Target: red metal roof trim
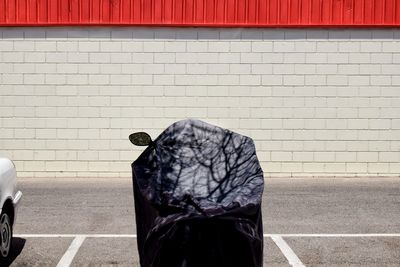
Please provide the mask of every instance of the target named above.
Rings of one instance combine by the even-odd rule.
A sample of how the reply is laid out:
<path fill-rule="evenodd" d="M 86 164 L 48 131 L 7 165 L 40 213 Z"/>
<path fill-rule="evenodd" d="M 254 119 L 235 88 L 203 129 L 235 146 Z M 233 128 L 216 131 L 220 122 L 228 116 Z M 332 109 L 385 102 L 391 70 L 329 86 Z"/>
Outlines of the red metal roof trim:
<path fill-rule="evenodd" d="M 305 27 L 376 26 L 400 27 L 400 0 L 394 0 L 0 0 L 0 26 L 49 26 L 72 25 L 134 25 L 177 26 L 228 27 Z"/>

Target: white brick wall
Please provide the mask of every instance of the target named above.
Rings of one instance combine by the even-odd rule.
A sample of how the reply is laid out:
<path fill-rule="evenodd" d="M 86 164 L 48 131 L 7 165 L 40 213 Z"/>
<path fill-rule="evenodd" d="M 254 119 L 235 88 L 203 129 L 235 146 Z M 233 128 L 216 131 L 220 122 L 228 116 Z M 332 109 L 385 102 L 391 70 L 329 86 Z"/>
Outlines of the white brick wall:
<path fill-rule="evenodd" d="M 0 156 L 7 156 L 15 160 L 20 176 L 33 177 L 109 177 L 130 176 L 130 162 L 139 155 L 140 150 L 132 146 L 127 138 L 132 131 L 147 130 L 154 137 L 174 121 L 189 117 L 199 118 L 250 136 L 255 140 L 262 166 L 267 176 L 400 176 L 400 30 L 392 29 L 359 30 L 267 29 L 87 28 L 0 28 Z"/>

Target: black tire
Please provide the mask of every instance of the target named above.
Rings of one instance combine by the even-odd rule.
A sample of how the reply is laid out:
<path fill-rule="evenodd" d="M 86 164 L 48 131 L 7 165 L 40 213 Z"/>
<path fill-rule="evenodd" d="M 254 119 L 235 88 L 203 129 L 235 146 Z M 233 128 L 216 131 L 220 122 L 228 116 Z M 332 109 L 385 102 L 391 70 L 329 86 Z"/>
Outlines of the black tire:
<path fill-rule="evenodd" d="M 12 244 L 13 234 L 13 229 L 11 221 L 11 219 L 8 213 L 4 212 L 0 214 L 0 258 L 2 259 L 6 259 L 9 257 Z"/>

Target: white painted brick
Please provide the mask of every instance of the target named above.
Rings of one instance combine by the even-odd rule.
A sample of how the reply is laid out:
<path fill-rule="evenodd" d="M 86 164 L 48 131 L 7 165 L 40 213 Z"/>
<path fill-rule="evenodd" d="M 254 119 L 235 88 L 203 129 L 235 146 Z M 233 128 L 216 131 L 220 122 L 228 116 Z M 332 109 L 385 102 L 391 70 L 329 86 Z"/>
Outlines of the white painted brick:
<path fill-rule="evenodd" d="M 17 51 L 34 51 L 35 49 L 35 42 L 27 40 L 22 40 L 24 41 L 18 41 L 14 42 L 14 50 Z"/>
<path fill-rule="evenodd" d="M 25 171 L 32 171 L 36 172 L 37 171 L 44 171 L 45 169 L 45 162 L 43 161 L 24 161 L 23 167 Z"/>
<path fill-rule="evenodd" d="M 286 119 L 284 120 L 283 121 L 283 128 L 286 129 L 304 129 L 304 120 L 302 119 Z M 303 116 L 300 117 L 304 117 L 304 114 Z"/>
<path fill-rule="evenodd" d="M 14 129 L 14 138 L 19 139 L 25 139 L 35 138 L 35 129 L 29 129 L 17 128 L 19 129 Z"/>
<path fill-rule="evenodd" d="M 295 65 L 293 64 L 273 64 L 273 74 L 295 74 Z"/>
<path fill-rule="evenodd" d="M 110 83 L 110 77 L 109 75 L 95 74 L 92 74 L 88 75 L 88 82 L 89 84 L 100 85 L 105 85 Z"/>
<path fill-rule="evenodd" d="M 68 73 L 78 73 L 78 66 L 79 66 L 79 70 L 81 70 L 80 67 L 83 65 L 73 64 L 56 64 L 56 72 L 61 74 Z M 47 66 L 50 64 L 46 64 Z"/>
<path fill-rule="evenodd" d="M 326 76 L 324 75 L 306 75 L 305 78 L 305 85 L 326 85 L 327 81 L 326 80 Z"/>
<path fill-rule="evenodd" d="M 35 41 L 35 51 L 42 51 L 46 52 L 57 51 L 57 42 L 55 41 L 45 40 L 47 41 Z"/>
<path fill-rule="evenodd" d="M 131 98 L 129 97 L 111 97 L 111 106 L 115 107 L 118 106 L 130 106 L 131 104 Z"/>
<path fill-rule="evenodd" d="M 370 76 L 370 81 L 371 85 L 384 86 L 392 85 L 391 84 L 391 76 L 377 76 L 373 75 L 375 76 Z"/>
<path fill-rule="evenodd" d="M 383 173 L 388 173 L 389 171 L 389 163 L 368 163 L 368 172 L 371 173 L 378 173 L 376 174 Z"/>
<path fill-rule="evenodd" d="M 281 168 L 282 172 L 293 172 L 295 173 L 302 172 L 302 163 L 290 162 L 283 162 Z"/>
<path fill-rule="evenodd" d="M 328 75 L 327 78 L 327 85 L 341 86 L 342 85 L 348 85 L 348 76 L 342 75 Z"/>
<path fill-rule="evenodd" d="M 343 151 L 345 152 L 338 152 L 338 147 L 332 144 L 332 146 L 336 152 L 335 153 L 335 161 L 340 162 L 356 162 L 357 160 L 357 153 L 355 152 Z M 341 150 L 346 150 L 346 146 L 345 142 L 334 142 L 334 144 L 339 144 Z M 331 144 L 333 142 L 328 142 L 327 145 Z M 328 145 L 326 149 L 330 149 Z"/>
<path fill-rule="evenodd" d="M 107 53 L 103 52 L 104 53 L 69 53 L 68 56 L 68 60 L 69 62 L 73 62 L 88 63 L 86 62 L 95 63 L 111 63 L 111 53 Z M 119 62 L 112 62 L 115 63 L 121 63 Z"/>
<path fill-rule="evenodd" d="M 232 41 L 234 42 L 230 42 L 230 51 L 233 52 L 251 52 L 252 50 L 252 42 L 240 41 L 242 42 Z"/>
<path fill-rule="evenodd" d="M 251 47 L 251 51 L 254 52 L 272 52 L 274 51 L 273 46 L 273 42 L 269 41 L 260 41 L 262 42 L 255 41 L 257 42 L 252 42 Z M 221 52 L 223 52 L 222 50 Z"/>
<path fill-rule="evenodd" d="M 109 128 L 110 126 L 110 119 L 108 118 L 92 118 L 89 120 L 89 124 L 88 127 L 91 128 Z"/>
<path fill-rule="evenodd" d="M 75 171 L 79 172 L 88 171 L 88 163 L 83 161 L 68 161 L 67 164 L 66 169 L 71 171 Z"/>
<path fill-rule="evenodd" d="M 164 50 L 165 48 L 165 52 L 185 52 L 186 50 L 187 43 L 183 41 L 175 41 L 171 42 L 166 42 L 165 45 Z"/>
<path fill-rule="evenodd" d="M 114 64 L 117 63 L 132 63 L 131 54 L 129 53 L 112 53 L 109 55 L 111 55 L 110 59 L 110 63 Z"/>
<path fill-rule="evenodd" d="M 100 111 L 98 107 L 79 107 L 78 110 L 78 116 L 81 117 L 99 117 L 100 113 Z"/>
<path fill-rule="evenodd" d="M 306 56 L 306 63 L 313 64 L 323 64 L 328 63 L 328 54 L 324 53 L 307 53 Z M 331 63 L 333 63 L 332 61 Z"/>
<path fill-rule="evenodd" d="M 400 64 L 393 64 L 387 65 L 389 64 L 385 64 L 381 65 L 382 74 L 387 75 L 396 75 L 398 78 L 400 74 Z"/>
<path fill-rule="evenodd" d="M 286 42 L 280 41 L 276 41 L 274 42 L 273 43 L 273 51 L 276 52 L 295 52 L 295 46 L 294 42 Z"/>
<path fill-rule="evenodd" d="M 296 41 L 295 44 L 295 52 L 304 52 L 308 53 L 312 52 L 316 52 L 317 47 L 316 42 L 310 41 Z"/>
<path fill-rule="evenodd" d="M 56 43 L 57 51 L 64 52 L 69 52 L 78 51 L 78 42 L 70 41 L 57 41 Z"/>
<path fill-rule="evenodd" d="M 64 75 L 58 74 L 48 74 L 46 75 L 45 76 L 45 80 L 46 84 L 64 84 L 66 83 L 66 79 Z"/>
<path fill-rule="evenodd" d="M 269 173 L 280 173 L 281 171 L 281 163 L 279 162 L 269 162 L 264 164 L 266 165 L 264 167 L 263 165 L 263 170 L 265 170 Z"/>
<path fill-rule="evenodd" d="M 259 75 L 240 75 L 240 85 L 260 85 L 261 83 L 261 76 Z"/>
<path fill-rule="evenodd" d="M 294 65 L 295 69 L 296 70 L 294 70 L 296 74 L 315 74 L 317 69 L 315 65 L 301 64 L 296 64 Z M 307 80 L 307 75 L 306 78 Z"/>
<path fill-rule="evenodd" d="M 284 98 L 283 101 L 283 106 L 288 107 L 303 107 L 305 102 L 304 99 L 305 98 L 299 97 L 300 98 L 294 97 L 292 98 Z"/>
<path fill-rule="evenodd" d="M 305 77 L 302 75 L 286 75 L 284 76 L 283 77 L 283 84 L 286 85 L 295 85 L 299 86 L 300 85 L 304 85 L 305 83 Z"/>
<path fill-rule="evenodd" d="M 393 55 L 390 53 L 370 53 L 371 59 L 371 63 L 374 64 L 386 63 L 387 64 L 393 63 Z"/>
<path fill-rule="evenodd" d="M 110 75 L 110 83 L 113 85 L 122 85 L 131 84 L 131 75 L 116 75 L 112 74 L 114 75 Z"/>
<path fill-rule="evenodd" d="M 347 75 L 356 75 L 360 74 L 360 68 L 362 65 L 361 66 L 358 64 L 345 64 L 343 65 L 341 64 L 337 66 L 337 72 L 338 74 Z M 329 74 L 336 74 L 333 72 Z"/>
<path fill-rule="evenodd" d="M 218 53 L 218 58 L 217 62 L 220 63 L 235 63 L 239 64 L 240 63 L 245 63 L 241 61 L 241 53 Z"/>
<path fill-rule="evenodd" d="M 262 53 L 262 63 L 283 63 L 284 58 L 284 54 L 282 53 Z"/>
<path fill-rule="evenodd" d="M 371 62 L 371 54 L 369 53 L 350 53 L 348 63 L 353 64 L 366 64 Z M 348 62 L 344 62 L 342 63 L 346 63 Z"/>
<path fill-rule="evenodd" d="M 338 65 L 334 64 L 316 64 L 315 66 L 317 75 L 318 74 L 336 74 L 341 72 L 339 71 L 338 70 Z M 339 66 L 340 68 L 340 65 Z"/>
<path fill-rule="evenodd" d="M 23 61 L 26 62 L 36 62 L 34 63 L 41 62 L 45 62 L 46 60 L 46 54 L 43 52 L 30 52 L 28 53 L 3 53 L 3 62 L 10 62 L 9 60 L 13 60 L 11 62 L 22 62 L 22 54 L 23 56 Z"/>
<path fill-rule="evenodd" d="M 33 72 L 34 66 L 34 64 L 28 64 L 24 63 L 18 64 L 0 63 L 0 69 L 1 73 L 12 73 L 14 72 L 14 68 L 18 69 L 20 73 L 23 73 L 24 71 L 23 67 L 26 66 L 27 66 L 28 72 Z M 29 71 L 29 66 L 32 69 L 30 70 Z M 19 67 L 21 68 L 16 68 Z"/>
<path fill-rule="evenodd" d="M 389 167 L 390 173 L 396 173 L 400 172 L 400 163 L 390 163 Z"/>
<path fill-rule="evenodd" d="M 77 52 L 68 52 L 67 57 L 67 61 L 71 63 L 88 63 L 89 61 L 89 53 Z M 101 53 L 90 53 L 90 62 L 103 63 L 105 63 L 105 61 L 98 60 L 96 61 L 92 59 L 97 57 L 94 56 L 96 56 L 102 58 L 98 55 Z"/>
<path fill-rule="evenodd" d="M 349 54 L 345 53 L 328 53 L 328 63 L 332 64 L 340 64 L 355 63 L 350 60 L 349 59 Z"/>
<path fill-rule="evenodd" d="M 158 53 L 158 52 L 154 54 L 154 63 L 175 63 L 175 53 Z"/>
<path fill-rule="evenodd" d="M 69 129 L 70 128 L 87 128 L 88 126 L 88 118 L 83 118 L 77 117 L 79 118 L 69 118 L 67 121 Z"/>
<path fill-rule="evenodd" d="M 390 129 L 391 121 L 390 119 L 369 119 L 368 123 L 369 127 L 369 129 L 382 129 L 380 130 L 386 129 Z"/>
<path fill-rule="evenodd" d="M 9 41 L 2 39 L 0 47 L 0 51 L 13 51 L 14 49 L 14 43 L 13 41 Z"/>
<path fill-rule="evenodd" d="M 364 53 L 379 52 L 383 51 L 382 50 L 382 43 L 380 42 L 361 42 L 361 46 L 360 51 Z"/>
<path fill-rule="evenodd" d="M 324 167 L 325 172 L 330 173 L 346 173 L 346 164 L 344 163 L 326 163 L 325 162 Z"/>
<path fill-rule="evenodd" d="M 24 82 L 24 75 L 20 74 L 3 74 L 2 77 L 2 83 L 5 84 L 23 84 Z"/>
<path fill-rule="evenodd" d="M 319 52 L 329 53 L 333 52 L 337 52 L 338 50 L 338 43 L 336 42 L 330 41 L 326 42 L 322 41 L 316 43 L 317 46 L 316 51 Z"/>
<path fill-rule="evenodd" d="M 369 65 L 363 64 L 359 66 L 360 70 L 360 74 L 365 74 L 369 75 L 380 74 L 382 73 L 382 69 L 381 65 Z"/>
<path fill-rule="evenodd" d="M 346 40 L 342 42 L 339 42 L 338 45 L 338 51 L 341 52 L 359 52 L 360 50 L 360 42 L 356 42 L 354 41 L 350 42 Z"/>
<path fill-rule="evenodd" d="M 291 161 L 292 159 L 292 153 L 290 152 L 278 152 L 272 151 L 271 154 L 271 160 L 274 161 L 281 161 L 279 162 L 287 161 Z"/>
<path fill-rule="evenodd" d="M 121 74 L 143 74 L 143 64 L 121 64 Z M 110 66 L 113 66 L 117 64 L 115 64 L 110 64 Z"/>
<path fill-rule="evenodd" d="M 24 74 L 24 83 L 27 84 L 44 84 L 45 80 L 45 75 L 41 74 Z"/>
<path fill-rule="evenodd" d="M 361 76 L 349 76 L 349 85 L 352 86 L 365 86 L 370 84 L 370 77 L 365 75 Z"/>
<path fill-rule="evenodd" d="M 263 59 L 262 54 L 258 53 L 240 53 L 240 63 L 262 63 Z"/>
<path fill-rule="evenodd" d="M 34 153 L 34 160 L 44 160 L 46 161 L 51 160 L 55 160 L 55 151 L 46 151 L 36 150 Z"/>
<path fill-rule="evenodd" d="M 400 152 L 396 151 L 397 152 L 379 152 L 379 161 L 385 162 L 389 162 L 398 163 L 400 160 Z"/>
<path fill-rule="evenodd" d="M 67 164 L 68 160 L 69 161 L 77 160 L 77 152 L 75 151 L 70 151 L 66 150 L 68 151 L 56 151 L 56 160 L 64 161 L 62 162 L 65 164 Z"/>
<path fill-rule="evenodd" d="M 207 67 L 207 73 L 210 74 L 230 74 L 229 65 L 230 64 L 208 64 Z"/>
<path fill-rule="evenodd" d="M 136 48 L 143 44 L 140 42 L 126 42 L 108 41 L 104 41 L 99 43 L 98 47 L 97 45 L 95 50 L 90 50 L 87 52 L 94 52 L 98 51 L 105 52 L 119 52 L 124 51 L 129 52 L 133 52 L 135 51 L 134 47 Z"/>
<path fill-rule="evenodd" d="M 286 53 L 284 56 L 284 61 L 283 61 L 285 64 L 290 63 L 305 63 L 306 59 L 305 59 L 306 57 L 304 53 Z"/>
<path fill-rule="evenodd" d="M 212 42 L 208 42 L 208 49 L 207 47 L 208 52 L 229 52 L 230 50 L 229 43 L 221 41 L 210 41 Z"/>
<path fill-rule="evenodd" d="M 357 152 L 357 161 L 360 162 L 374 162 L 378 161 L 378 152 Z"/>
<path fill-rule="evenodd" d="M 388 52 L 392 53 L 393 52 L 398 53 L 400 52 L 400 48 L 399 43 L 398 41 L 390 41 L 386 42 L 383 42 L 382 45 L 382 52 Z"/>
<path fill-rule="evenodd" d="M 33 154 L 34 154 L 32 150 L 15 150 L 13 153 L 13 161 L 15 165 L 15 161 L 19 161 L 19 160 L 23 161 L 28 160 L 33 160 L 34 158 Z M 16 164 L 18 172 L 19 172 L 19 166 Z"/>
<path fill-rule="evenodd" d="M 63 63 L 67 61 L 67 53 L 63 52 L 49 52 L 51 53 L 46 53 L 46 62 L 53 63 Z"/>
<path fill-rule="evenodd" d="M 313 159 L 316 162 L 333 162 L 335 159 L 335 153 L 333 152 L 314 152 Z"/>
<path fill-rule="evenodd" d="M 78 51 L 83 52 L 96 52 L 100 51 L 100 43 L 95 41 L 82 41 L 78 42 Z"/>
<path fill-rule="evenodd" d="M 153 84 L 156 85 L 174 85 L 174 75 L 154 75 L 153 78 Z"/>

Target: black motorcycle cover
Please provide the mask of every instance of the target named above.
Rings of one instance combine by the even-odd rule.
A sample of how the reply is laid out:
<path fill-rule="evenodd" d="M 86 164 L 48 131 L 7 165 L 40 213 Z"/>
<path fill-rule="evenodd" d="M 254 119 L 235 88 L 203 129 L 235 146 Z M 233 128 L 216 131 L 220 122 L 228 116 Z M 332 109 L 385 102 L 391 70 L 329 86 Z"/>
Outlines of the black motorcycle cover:
<path fill-rule="evenodd" d="M 263 173 L 256 155 L 255 147 L 251 138 L 233 132 L 198 120 L 184 120 L 175 123 L 167 128 L 132 164 L 138 247 L 141 267 L 260 267 L 263 263 L 263 235 L 261 209 L 261 201 L 264 185 Z"/>

